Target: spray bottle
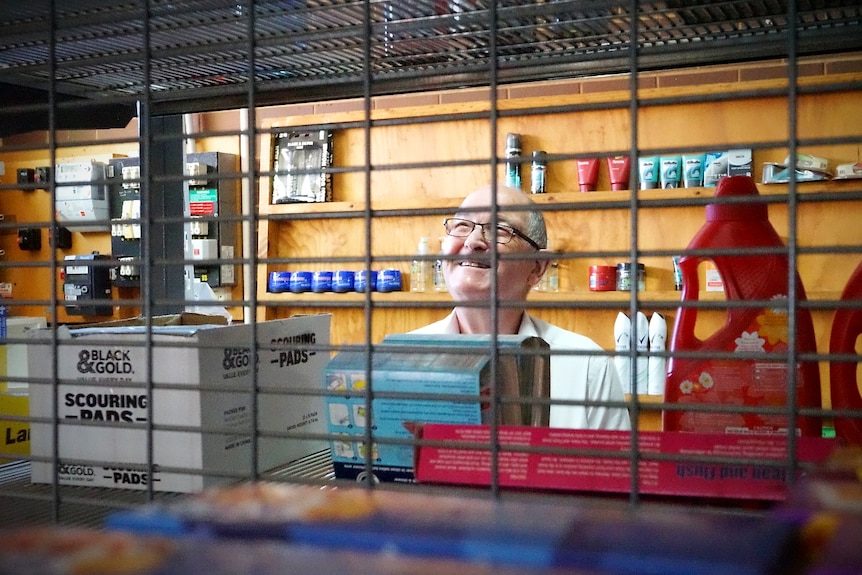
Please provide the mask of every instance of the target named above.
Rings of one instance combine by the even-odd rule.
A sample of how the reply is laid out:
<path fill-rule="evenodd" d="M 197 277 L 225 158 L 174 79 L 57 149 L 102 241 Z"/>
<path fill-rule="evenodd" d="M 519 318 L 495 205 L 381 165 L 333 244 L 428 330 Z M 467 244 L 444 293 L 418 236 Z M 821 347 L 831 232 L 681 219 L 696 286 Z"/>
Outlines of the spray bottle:
<path fill-rule="evenodd" d="M 783 253 L 728 255 L 717 253 L 711 259 L 723 279 L 728 306 L 726 323 L 703 341 L 694 334 L 698 311 L 696 306 L 683 306 L 678 310 L 670 347 L 672 352 L 714 352 L 718 354 L 741 354 L 740 358 L 690 358 L 670 356 L 665 395 L 666 403 L 686 405 L 733 405 L 742 407 L 785 408 L 787 404 L 788 365 L 786 361 L 774 356 L 788 351 L 788 256 Z M 689 250 L 730 249 L 783 247 L 783 242 L 768 220 L 767 204 L 763 202 L 741 203 L 717 202 L 706 206 L 706 223 L 688 245 Z M 663 430 L 709 433 L 734 433 L 787 434 L 788 421 L 784 414 L 668 410 L 663 413 Z M 821 408 L 819 368 L 816 362 L 804 361 L 796 367 L 796 407 Z M 717 186 L 714 198 L 759 197 L 754 180 L 748 176 L 722 177 Z M 679 264 L 683 276 L 682 301 L 697 302 L 699 292 L 698 264 L 708 261 L 703 256 L 681 257 Z M 800 354 L 817 352 L 812 317 L 807 309 L 800 307 L 796 311 L 795 347 Z M 795 422 L 804 436 L 821 436 L 821 420 L 813 416 L 799 416 Z M 764 306 L 734 307 L 731 303 L 752 300 L 768 302 Z M 797 300 L 805 301 L 805 292 L 798 274 L 795 280 Z"/>
<path fill-rule="evenodd" d="M 506 139 L 506 152 L 505 150 L 506 160 L 505 185 L 512 188 L 521 189 L 521 164 L 514 159 L 521 155 L 521 139 L 519 134 L 515 133 L 508 133 Z"/>

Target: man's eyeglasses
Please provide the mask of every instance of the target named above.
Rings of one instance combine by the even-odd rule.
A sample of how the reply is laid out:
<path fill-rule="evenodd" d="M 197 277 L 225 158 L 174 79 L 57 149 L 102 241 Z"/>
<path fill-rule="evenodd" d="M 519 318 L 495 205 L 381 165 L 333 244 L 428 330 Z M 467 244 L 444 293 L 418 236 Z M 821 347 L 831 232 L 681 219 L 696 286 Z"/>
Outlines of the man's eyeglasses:
<path fill-rule="evenodd" d="M 504 224 L 498 224 L 495 230 L 491 230 L 491 223 L 479 223 L 464 219 L 458 218 L 448 218 L 444 220 L 444 226 L 448 235 L 463 238 L 469 236 L 478 225 L 481 229 L 482 235 L 486 242 L 495 242 L 499 244 L 507 244 L 512 240 L 513 236 L 517 236 L 526 242 L 536 250 L 541 250 L 540 246 L 534 241 L 526 235 L 514 227 Z"/>

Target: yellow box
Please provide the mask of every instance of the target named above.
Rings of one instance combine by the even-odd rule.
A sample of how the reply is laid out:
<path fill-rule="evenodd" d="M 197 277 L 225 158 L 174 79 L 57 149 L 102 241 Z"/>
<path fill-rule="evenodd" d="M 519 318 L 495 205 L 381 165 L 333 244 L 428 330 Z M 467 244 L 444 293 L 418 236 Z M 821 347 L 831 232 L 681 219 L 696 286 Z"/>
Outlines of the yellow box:
<path fill-rule="evenodd" d="M 0 453 L 8 454 L 12 453 L 27 457 L 30 453 L 30 424 L 25 421 L 17 421 L 2 419 L 6 415 L 29 417 L 29 397 L 26 391 L 5 391 L 0 393 Z M 10 459 L 0 457 L 0 463 L 7 463 Z"/>

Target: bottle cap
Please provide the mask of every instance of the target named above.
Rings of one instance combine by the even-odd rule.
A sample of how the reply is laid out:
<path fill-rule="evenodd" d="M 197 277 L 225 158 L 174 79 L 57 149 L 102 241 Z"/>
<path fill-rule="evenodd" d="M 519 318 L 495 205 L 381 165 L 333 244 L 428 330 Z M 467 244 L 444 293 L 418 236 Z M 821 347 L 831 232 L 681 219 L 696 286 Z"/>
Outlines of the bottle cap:
<path fill-rule="evenodd" d="M 507 149 L 513 149 L 520 150 L 521 146 L 520 135 L 515 133 L 508 133 L 506 139 L 506 145 Z"/>
<path fill-rule="evenodd" d="M 429 253 L 429 242 L 427 237 L 421 237 L 418 244 L 417 251 L 419 255 L 425 255 Z"/>
<path fill-rule="evenodd" d="M 747 203 L 721 204 L 707 204 L 706 209 L 706 221 L 749 220 L 768 220 L 768 210 L 766 202 L 745 202 Z M 715 198 L 728 197 L 760 197 L 756 184 L 753 178 L 749 176 L 728 176 L 720 179 L 716 187 Z"/>

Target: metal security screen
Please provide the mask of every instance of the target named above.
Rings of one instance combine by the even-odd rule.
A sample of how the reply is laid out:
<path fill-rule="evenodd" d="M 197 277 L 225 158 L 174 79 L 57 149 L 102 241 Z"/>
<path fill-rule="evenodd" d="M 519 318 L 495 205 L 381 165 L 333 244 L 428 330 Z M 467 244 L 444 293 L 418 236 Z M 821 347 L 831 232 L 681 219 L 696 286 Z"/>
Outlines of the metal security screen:
<path fill-rule="evenodd" d="M 463 197 L 486 184 L 522 187 L 548 225 L 541 252 L 510 253 L 506 243 L 536 239 L 509 224 L 527 214 L 496 203 L 474 210 L 487 228 L 501 226 L 482 261 L 493 284 L 485 299 L 460 305 L 486 311 L 494 328 L 482 342 L 443 342 L 447 357 L 468 361 L 480 348 L 491 381 L 502 382 L 514 355 L 501 325 L 514 309 L 591 338 L 597 349 L 558 349 L 556 355 L 575 362 L 595 354 L 619 373 L 619 397 L 569 397 L 551 392 L 452 392 L 450 410 L 486 405 L 489 435 L 460 446 L 487 454 L 488 479 L 479 482 L 478 496 L 556 498 L 609 494 L 602 489 L 512 484 L 511 461 L 541 453 L 607 461 L 611 497 L 634 506 L 669 495 L 649 487 L 655 465 L 678 462 L 678 474 L 697 476 L 751 465 L 751 454 L 733 451 L 695 455 L 644 448 L 678 413 L 779 442 L 782 457 L 754 458 L 776 482 L 790 487 L 810 462 L 806 440 L 857 428 L 861 416 L 851 387 L 835 395 L 837 381 L 856 376 L 857 340 L 836 346 L 837 318 L 861 312 L 849 278 L 862 256 L 862 238 L 853 218 L 860 202 L 862 11 L 856 2 L 582 2 L 222 0 L 12 3 L 0 17 L 0 243 L 0 272 L 9 324 L 3 340 L 13 364 L 0 391 L 7 442 L 0 447 L 0 521 L 5 525 L 40 523 L 99 525 L 105 514 L 225 482 L 258 479 L 314 484 L 351 483 L 332 463 L 339 445 L 350 454 L 364 487 L 450 492 L 472 484 L 439 477 L 415 484 L 375 483 L 382 459 L 373 447 L 455 449 L 452 436 L 384 434 L 381 406 L 440 401 L 440 390 L 385 387 L 378 362 L 435 355 L 439 342 L 392 338 L 444 319 L 456 303 L 446 285 L 434 283 L 435 271 L 461 261 L 440 243 L 460 236 L 448 218 L 468 219 L 466 237 L 478 236 Z M 626 410 L 633 430 L 621 444 L 514 445 L 501 438 L 509 407 L 554 411 L 556 406 Z M 643 160 L 653 158 L 656 176 L 664 158 L 706 158 L 716 152 L 741 152 L 758 197 L 715 198 L 709 182 L 644 185 Z M 739 232 L 696 236 L 712 214 L 746 213 L 766 212 L 779 242 L 747 245 Z M 753 376 L 771 394 L 768 401 L 747 387 L 719 396 L 712 392 L 717 374 L 766 355 L 769 363 Z M 637 389 L 637 368 L 651 363 L 704 366 L 675 382 L 674 395 Z M 752 314 L 763 327 L 735 350 L 703 344 L 726 320 Z M 534 260 L 547 272 L 523 303 L 511 295 L 499 270 Z M 638 348 L 638 316 L 666 318 L 667 348 Z M 341 356 L 356 379 L 327 387 L 328 360 Z M 728 507 L 764 509 L 772 496 L 716 498 Z M 546 351 L 521 351 L 520 374 L 543 359 Z M 335 288 L 346 271 L 375 289 Z M 744 262 L 719 278 L 707 261 Z M 675 283 L 674 259 L 681 257 L 688 287 Z M 84 334 L 83 327 L 110 323 L 118 331 Z M 621 341 L 613 322 L 624 316 L 630 327 Z M 619 263 L 632 274 L 622 288 L 615 273 Z M 520 150 L 508 155 L 509 134 L 520 136 Z M 771 280 L 783 298 L 756 289 Z M 305 195 L 289 188 L 296 183 L 320 188 Z M 697 502 L 698 493 L 677 493 L 678 501 Z M 186 478 L 179 488 L 167 488 L 168 476 Z M 513 185 L 506 175 L 514 167 L 522 179 Z M 425 289 L 410 290 L 421 272 Z M 313 285 L 328 270 L 330 283 Z"/>

